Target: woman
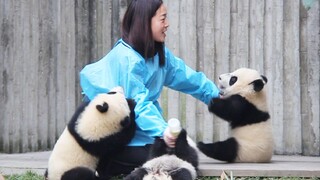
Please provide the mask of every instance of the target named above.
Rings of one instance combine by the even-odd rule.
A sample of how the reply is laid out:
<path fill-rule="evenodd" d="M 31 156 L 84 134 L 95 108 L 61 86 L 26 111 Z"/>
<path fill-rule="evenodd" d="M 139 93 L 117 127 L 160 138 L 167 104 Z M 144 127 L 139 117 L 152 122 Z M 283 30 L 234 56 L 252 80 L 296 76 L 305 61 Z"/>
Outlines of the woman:
<path fill-rule="evenodd" d="M 207 104 L 214 97 L 219 97 L 219 91 L 212 81 L 209 80 L 203 73 L 194 71 L 189 67 L 180 59 L 172 54 L 164 45 L 167 29 L 169 25 L 167 18 L 167 9 L 161 0 L 133 0 L 128 7 L 123 19 L 122 30 L 122 38 L 115 44 L 113 48 L 107 55 L 97 62 L 86 66 L 80 73 L 80 80 L 83 91 L 86 96 L 91 100 L 97 93 L 107 92 L 112 88 L 116 86 L 122 86 L 125 92 L 126 97 L 135 99 L 137 103 L 135 110 L 136 116 L 136 120 L 138 127 L 134 138 L 122 154 L 115 158 L 103 172 L 112 172 L 112 175 L 123 174 L 128 174 L 136 167 L 144 163 L 147 157 L 149 145 L 153 143 L 154 137 L 159 136 L 164 136 L 164 139 L 168 146 L 174 147 L 175 139 L 168 133 L 166 121 L 162 118 L 162 111 L 157 101 L 164 86 L 168 87 L 174 90 L 189 94 Z"/>

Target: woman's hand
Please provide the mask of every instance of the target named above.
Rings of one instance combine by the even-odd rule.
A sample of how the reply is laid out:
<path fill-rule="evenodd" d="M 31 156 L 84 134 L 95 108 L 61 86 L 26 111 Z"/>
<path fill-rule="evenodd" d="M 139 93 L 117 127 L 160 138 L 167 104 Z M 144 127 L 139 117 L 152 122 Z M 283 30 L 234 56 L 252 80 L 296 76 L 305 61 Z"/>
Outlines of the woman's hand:
<path fill-rule="evenodd" d="M 168 147 L 173 148 L 175 147 L 175 142 L 176 144 L 177 137 L 172 135 L 170 132 L 170 131 L 169 127 L 167 127 L 164 132 L 163 135 L 164 142 L 165 142 Z"/>

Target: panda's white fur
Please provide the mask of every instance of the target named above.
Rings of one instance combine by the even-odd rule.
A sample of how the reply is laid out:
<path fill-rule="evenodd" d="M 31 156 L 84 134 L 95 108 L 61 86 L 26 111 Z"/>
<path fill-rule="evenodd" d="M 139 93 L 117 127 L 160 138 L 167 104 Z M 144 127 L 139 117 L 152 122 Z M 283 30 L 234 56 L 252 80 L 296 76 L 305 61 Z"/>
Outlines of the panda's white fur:
<path fill-rule="evenodd" d="M 70 133 L 67 128 L 66 128 L 61 135 L 56 143 L 54 148 L 50 156 L 48 166 L 48 179 L 51 180 L 57 180 L 61 179 L 61 176 L 67 171 L 73 168 L 80 166 L 86 167 L 93 171 L 94 172 L 96 168 L 98 162 L 98 158 L 88 153 L 82 149 Z"/>
<path fill-rule="evenodd" d="M 235 137 L 240 146 L 239 147 L 237 155 L 235 162 L 268 162 L 271 160 L 273 153 L 273 143 L 272 130 L 270 120 L 269 121 L 257 123 L 257 124 L 248 125 L 243 127 L 236 128 L 232 130 L 232 136 Z"/>
<path fill-rule="evenodd" d="M 146 169 L 148 173 L 146 176 L 144 176 L 143 180 L 172 180 L 172 177 L 169 175 L 174 171 L 176 171 L 182 168 L 186 169 L 191 173 L 192 179 L 196 179 L 197 175 L 197 173 L 195 169 L 190 163 L 179 158 L 175 155 L 171 155 L 167 154 L 169 155 L 163 155 L 159 157 L 150 160 L 145 163 L 142 167 Z"/>
<path fill-rule="evenodd" d="M 134 114 L 133 110 L 135 103 L 130 103 L 125 97 L 121 88 L 118 87 L 113 89 L 108 93 L 99 94 L 92 100 L 81 105 L 73 116 L 67 127 L 66 127 L 56 143 L 49 158 L 48 167 L 46 175 L 49 180 L 60 180 L 64 174 L 70 170 L 73 170 L 77 173 L 69 173 L 68 177 L 77 178 L 74 174 L 81 174 L 81 176 L 90 176 L 90 178 L 94 179 L 96 169 L 100 156 L 105 155 L 103 151 L 107 152 L 108 143 L 122 140 L 121 138 L 117 138 L 118 133 L 123 137 L 123 142 L 116 142 L 120 145 L 125 145 L 132 139 L 136 127 L 134 119 Z M 108 137 L 111 135 L 115 137 L 110 138 Z M 102 149 L 97 149 L 99 147 Z"/>
<path fill-rule="evenodd" d="M 105 94 L 98 94 L 86 108 L 87 110 L 82 113 L 81 117 L 78 121 L 76 128 L 77 133 L 84 139 L 91 141 L 97 141 L 101 138 L 111 135 L 118 132 L 122 129 L 120 122 L 122 120 L 130 114 L 130 110 L 127 101 L 122 93 L 118 93 L 113 95 Z M 96 104 L 103 104 L 103 102 L 107 102 L 109 107 L 107 114 L 101 113 L 95 109 Z"/>
<path fill-rule="evenodd" d="M 255 80 L 261 79 L 261 80 L 265 81 L 259 73 L 259 72 L 253 69 L 245 68 L 240 68 L 233 72 L 220 75 L 218 84 L 220 91 L 221 96 L 224 98 L 230 97 L 230 96 L 238 94 L 246 98 L 249 102 L 253 104 L 260 110 L 266 112 L 268 112 L 268 108 L 265 89 L 263 89 L 257 93 L 254 89 L 250 83 L 251 83 Z M 231 86 L 230 87 L 229 82 L 232 77 L 237 77 L 237 82 Z M 268 82 L 263 82 L 266 83 Z"/>
<path fill-rule="evenodd" d="M 268 111 L 267 99 L 264 86 L 267 82 L 267 78 L 255 70 L 246 68 L 241 68 L 231 73 L 223 74 L 219 76 L 219 88 L 221 92 L 221 98 L 214 98 L 209 105 L 209 110 L 218 116 L 229 122 L 231 126 L 231 137 L 224 141 L 206 144 L 201 142 L 198 143 L 198 147 L 202 152 L 208 156 L 219 160 L 231 162 L 268 162 L 271 160 L 273 153 L 273 140 L 272 127 Z"/>

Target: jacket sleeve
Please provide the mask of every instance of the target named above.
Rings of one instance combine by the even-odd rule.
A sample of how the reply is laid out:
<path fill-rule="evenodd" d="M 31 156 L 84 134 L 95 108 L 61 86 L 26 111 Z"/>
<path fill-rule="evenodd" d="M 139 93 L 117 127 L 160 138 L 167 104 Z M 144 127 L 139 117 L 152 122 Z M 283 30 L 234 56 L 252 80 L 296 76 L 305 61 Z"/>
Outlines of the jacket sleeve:
<path fill-rule="evenodd" d="M 167 74 L 165 80 L 165 85 L 172 89 L 189 94 L 207 104 L 208 104 L 213 97 L 219 97 L 219 90 L 215 84 L 211 80 L 207 78 L 205 74 L 201 72 L 197 72 L 186 65 L 183 60 L 179 58 L 174 56 L 167 48 L 166 50 L 166 55 L 167 65 L 166 63 L 167 70 Z"/>
<path fill-rule="evenodd" d="M 149 138 L 150 137 L 162 136 L 162 134 L 167 125 L 165 121 L 162 116 L 161 111 L 155 104 L 149 96 L 150 90 L 145 87 L 144 77 L 147 72 L 145 68 L 144 61 L 141 61 L 131 64 L 131 66 L 128 70 L 127 76 L 124 76 L 129 79 L 122 79 L 123 82 L 127 82 L 124 87 L 128 92 L 128 97 L 136 100 L 137 104 L 135 108 L 136 118 L 136 122 L 141 131 L 148 134 Z"/>

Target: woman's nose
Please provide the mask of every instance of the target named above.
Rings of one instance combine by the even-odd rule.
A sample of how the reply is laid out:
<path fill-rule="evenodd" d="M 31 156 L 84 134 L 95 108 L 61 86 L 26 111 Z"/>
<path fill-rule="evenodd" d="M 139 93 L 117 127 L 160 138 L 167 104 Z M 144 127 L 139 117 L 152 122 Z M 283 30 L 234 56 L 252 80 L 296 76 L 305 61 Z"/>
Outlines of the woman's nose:
<path fill-rule="evenodd" d="M 165 28 L 168 28 L 169 26 L 169 22 L 166 18 L 165 23 Z"/>

